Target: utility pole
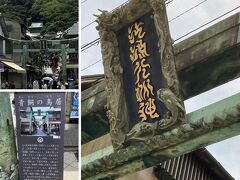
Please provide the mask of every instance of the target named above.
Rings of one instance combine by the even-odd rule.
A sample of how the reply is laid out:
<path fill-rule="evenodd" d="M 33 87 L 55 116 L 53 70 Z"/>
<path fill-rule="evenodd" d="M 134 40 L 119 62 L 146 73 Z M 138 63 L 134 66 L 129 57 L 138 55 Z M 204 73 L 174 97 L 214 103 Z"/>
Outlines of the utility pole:
<path fill-rule="evenodd" d="M 3 180 L 9 180 L 9 179 L 13 180 L 17 180 L 18 178 L 18 174 L 17 155 L 15 138 L 13 122 L 12 118 L 12 114 L 10 102 L 10 98 L 8 93 L 3 92 L 1 93 L 0 94 L 0 101 L 2 105 L 0 107 L 0 179 Z"/>

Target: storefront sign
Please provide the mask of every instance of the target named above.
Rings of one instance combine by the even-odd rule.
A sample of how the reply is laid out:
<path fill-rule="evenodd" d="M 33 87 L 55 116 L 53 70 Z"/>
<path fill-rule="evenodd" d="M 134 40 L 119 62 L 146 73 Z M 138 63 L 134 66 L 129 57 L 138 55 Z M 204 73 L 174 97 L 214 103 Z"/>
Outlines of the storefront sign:
<path fill-rule="evenodd" d="M 17 131 L 18 144 L 19 160 L 19 168 L 20 180 L 33 180 L 37 179 L 52 180 L 63 180 L 63 165 L 64 143 L 64 129 L 65 107 L 65 93 L 16 93 L 15 96 L 16 113 Z"/>
<path fill-rule="evenodd" d="M 70 118 L 73 119 L 79 118 L 79 110 L 78 112 L 79 106 L 79 98 L 78 100 L 79 96 L 79 93 L 75 92 L 73 93 L 72 94 L 72 107 L 70 115 Z"/>
<path fill-rule="evenodd" d="M 3 72 L 4 72 L 4 64 L 0 64 L 0 73 Z"/>

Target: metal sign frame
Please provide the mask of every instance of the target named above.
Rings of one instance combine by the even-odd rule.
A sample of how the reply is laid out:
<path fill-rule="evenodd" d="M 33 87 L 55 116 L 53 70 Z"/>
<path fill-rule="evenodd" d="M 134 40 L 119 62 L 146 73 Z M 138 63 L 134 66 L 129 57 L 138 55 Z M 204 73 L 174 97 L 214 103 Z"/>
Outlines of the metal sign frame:
<path fill-rule="evenodd" d="M 98 22 L 97 30 L 99 31 L 105 75 L 106 80 L 107 102 L 107 115 L 110 125 L 110 133 L 114 149 L 122 148 L 124 145 L 136 140 L 141 141 L 160 133 L 165 130 L 168 130 L 180 123 L 183 123 L 185 119 L 185 112 L 183 102 L 180 93 L 180 88 L 175 66 L 174 56 L 172 44 L 173 43 L 170 35 L 166 11 L 164 0 L 130 0 L 127 4 L 119 8 L 112 12 L 102 11 L 102 14 L 98 16 L 97 22 Z M 160 55 L 160 61 L 162 68 L 162 73 L 166 81 L 167 87 L 158 90 L 157 94 L 158 98 L 167 108 L 169 110 L 168 115 L 163 118 L 159 121 L 155 123 L 139 122 L 131 129 L 129 127 L 129 122 L 128 111 L 125 98 L 123 79 L 123 71 L 120 60 L 119 47 L 117 35 L 117 31 L 131 23 L 134 23 L 137 19 L 150 12 L 151 10 L 153 14 L 154 23 L 158 38 L 158 47 Z"/>

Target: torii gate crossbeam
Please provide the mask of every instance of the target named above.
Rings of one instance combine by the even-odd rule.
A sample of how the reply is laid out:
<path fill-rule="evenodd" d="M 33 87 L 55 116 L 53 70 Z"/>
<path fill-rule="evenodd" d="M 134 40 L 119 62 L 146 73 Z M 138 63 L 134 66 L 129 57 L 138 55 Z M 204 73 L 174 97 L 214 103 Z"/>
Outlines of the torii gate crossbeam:
<path fill-rule="evenodd" d="M 155 165 L 166 160 L 195 150 L 206 146 L 240 134 L 240 93 L 190 113 L 186 117 L 188 122 L 170 131 L 166 132 L 161 135 L 155 136 L 146 140 L 145 142 L 139 142 L 138 144 L 129 146 L 114 152 L 110 149 L 106 154 L 97 153 L 102 155 L 100 156 L 95 154 L 95 160 L 89 161 L 83 157 L 82 168 L 82 178 L 86 179 L 117 178 L 125 175 L 125 174 L 141 170 Z M 89 157 L 94 157 L 92 153 Z"/>

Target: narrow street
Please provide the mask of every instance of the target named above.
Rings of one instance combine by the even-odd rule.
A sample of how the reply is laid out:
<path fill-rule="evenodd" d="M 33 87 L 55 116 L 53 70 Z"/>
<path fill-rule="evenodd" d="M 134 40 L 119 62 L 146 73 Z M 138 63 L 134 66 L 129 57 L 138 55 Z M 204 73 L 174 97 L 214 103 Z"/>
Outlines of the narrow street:
<path fill-rule="evenodd" d="M 38 136 L 46 136 L 48 135 L 44 132 L 43 131 L 43 130 L 38 128 L 33 135 Z"/>

